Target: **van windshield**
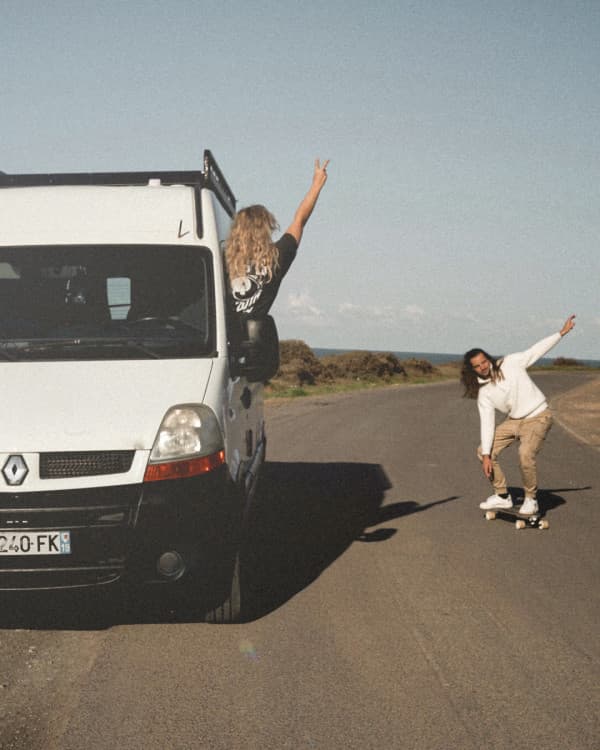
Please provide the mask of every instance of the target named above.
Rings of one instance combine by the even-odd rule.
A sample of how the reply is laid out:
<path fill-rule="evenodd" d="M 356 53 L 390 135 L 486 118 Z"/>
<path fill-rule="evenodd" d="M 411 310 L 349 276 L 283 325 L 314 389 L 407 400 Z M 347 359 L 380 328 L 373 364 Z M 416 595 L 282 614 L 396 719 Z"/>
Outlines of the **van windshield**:
<path fill-rule="evenodd" d="M 0 247 L 0 361 L 84 359 L 125 359 L 195 357 L 213 355 L 215 322 L 211 256 L 207 250 L 197 246 L 138 245 L 106 246 L 73 246 Z"/>

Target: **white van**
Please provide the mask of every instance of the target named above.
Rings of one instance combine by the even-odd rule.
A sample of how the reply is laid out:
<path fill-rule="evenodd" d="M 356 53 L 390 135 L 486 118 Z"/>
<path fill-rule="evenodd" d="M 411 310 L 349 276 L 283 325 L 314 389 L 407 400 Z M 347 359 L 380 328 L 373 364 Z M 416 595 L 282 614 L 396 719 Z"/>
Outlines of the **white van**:
<path fill-rule="evenodd" d="M 120 581 L 195 587 L 211 620 L 230 621 L 240 617 L 239 545 L 244 513 L 265 455 L 263 384 L 277 366 L 277 337 L 272 319 L 265 321 L 263 350 L 241 333 L 240 321 L 230 310 L 222 250 L 235 208 L 235 197 L 209 151 L 204 152 L 204 171 L 178 172 L 24 175 L 0 175 L 0 589 L 36 589 L 95 586 Z"/>

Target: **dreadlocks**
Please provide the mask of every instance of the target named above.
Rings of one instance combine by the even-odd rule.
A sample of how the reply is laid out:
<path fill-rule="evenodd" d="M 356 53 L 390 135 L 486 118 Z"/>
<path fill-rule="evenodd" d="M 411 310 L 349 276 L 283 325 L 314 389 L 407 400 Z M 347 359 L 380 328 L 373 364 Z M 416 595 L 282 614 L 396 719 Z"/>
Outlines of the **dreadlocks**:
<path fill-rule="evenodd" d="M 479 381 L 478 375 L 473 368 L 471 361 L 474 357 L 482 354 L 491 364 L 491 372 L 489 380 L 495 382 L 504 379 L 501 369 L 502 358 L 496 358 L 491 356 L 484 350 L 480 348 L 475 348 L 466 352 L 463 358 L 463 362 L 461 372 L 461 382 L 465 388 L 463 396 L 467 398 L 476 399 L 478 395 L 479 390 L 482 385 Z"/>

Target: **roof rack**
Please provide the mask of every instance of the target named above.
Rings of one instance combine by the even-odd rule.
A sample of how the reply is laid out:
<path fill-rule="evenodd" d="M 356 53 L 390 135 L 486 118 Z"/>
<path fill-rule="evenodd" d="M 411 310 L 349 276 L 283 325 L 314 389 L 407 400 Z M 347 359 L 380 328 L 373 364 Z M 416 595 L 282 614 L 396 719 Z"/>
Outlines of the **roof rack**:
<path fill-rule="evenodd" d="M 75 173 L 33 174 L 6 174 L 0 171 L 0 188 L 78 185 L 146 185 L 151 180 L 158 180 L 165 185 L 184 185 L 193 187 L 197 190 L 207 188 L 213 191 L 221 204 L 231 217 L 236 213 L 236 199 L 211 152 L 207 148 L 203 156 L 203 171 L 162 171 Z"/>
<path fill-rule="evenodd" d="M 230 216 L 234 216 L 236 209 L 236 198 L 221 171 L 210 150 L 206 149 L 203 156 L 204 166 L 204 177 L 206 186 L 211 188 L 215 193 L 224 207 L 228 212 Z"/>

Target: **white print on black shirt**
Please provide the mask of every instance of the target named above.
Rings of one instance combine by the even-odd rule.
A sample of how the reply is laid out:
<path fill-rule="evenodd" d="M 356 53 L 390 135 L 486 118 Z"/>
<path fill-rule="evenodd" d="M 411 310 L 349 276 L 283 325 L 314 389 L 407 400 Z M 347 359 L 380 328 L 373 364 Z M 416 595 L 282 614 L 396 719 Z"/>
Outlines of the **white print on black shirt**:
<path fill-rule="evenodd" d="M 246 276 L 236 278 L 232 280 L 231 287 L 235 305 L 236 312 L 243 312 L 250 313 L 261 296 L 265 285 L 267 274 L 266 268 L 260 273 L 251 273 L 249 270 Z"/>
<path fill-rule="evenodd" d="M 279 262 L 270 276 L 268 269 L 264 266 L 257 271 L 253 265 L 246 266 L 246 274 L 231 280 L 231 289 L 235 312 L 253 316 L 262 316 L 267 314 L 277 295 L 280 284 L 296 255 L 297 242 L 292 235 L 286 233 L 275 244 L 279 252 Z"/>

